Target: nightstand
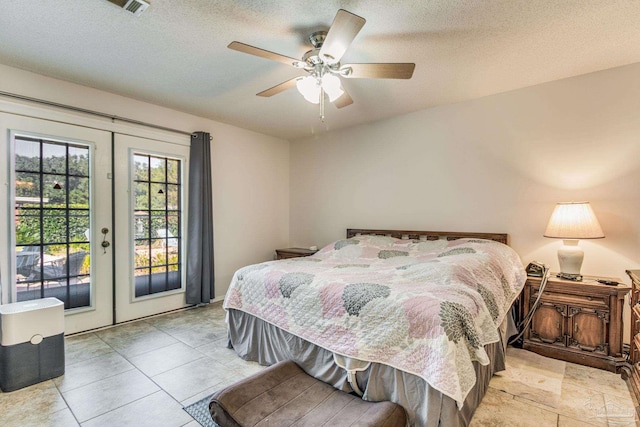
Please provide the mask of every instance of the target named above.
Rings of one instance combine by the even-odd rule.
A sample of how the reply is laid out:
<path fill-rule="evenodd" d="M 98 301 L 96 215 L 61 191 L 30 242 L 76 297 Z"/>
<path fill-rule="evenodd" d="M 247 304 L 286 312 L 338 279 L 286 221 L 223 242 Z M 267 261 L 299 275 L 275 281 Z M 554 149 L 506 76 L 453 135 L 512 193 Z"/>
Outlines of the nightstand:
<path fill-rule="evenodd" d="M 304 248 L 285 248 L 283 249 L 276 249 L 276 259 L 278 260 L 291 258 L 304 257 L 309 256 L 314 254 L 318 251 Z"/>
<path fill-rule="evenodd" d="M 632 289 L 626 285 L 610 286 L 598 283 L 595 279 L 605 279 L 620 282 L 620 279 L 588 276 L 584 276 L 583 281 L 577 282 L 558 278 L 552 273 L 548 281 L 533 319 L 524 336 L 523 348 L 545 356 L 584 365 L 616 372 L 625 364 L 626 359 L 623 353 L 623 313 L 624 297 Z M 538 297 L 541 278 L 528 277 L 523 292 L 523 303 L 525 317 Z"/>

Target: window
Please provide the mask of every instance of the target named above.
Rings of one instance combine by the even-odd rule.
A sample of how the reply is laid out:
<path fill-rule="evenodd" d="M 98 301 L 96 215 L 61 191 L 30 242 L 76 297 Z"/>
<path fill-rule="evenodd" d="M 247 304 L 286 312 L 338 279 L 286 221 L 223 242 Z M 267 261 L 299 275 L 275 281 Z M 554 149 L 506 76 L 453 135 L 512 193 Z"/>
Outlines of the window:
<path fill-rule="evenodd" d="M 139 297 L 178 289 L 182 288 L 181 262 L 182 258 L 182 188 L 181 181 L 182 166 L 180 160 L 141 153 L 134 153 L 134 165 L 133 182 L 135 199 L 133 203 L 134 239 L 135 248 L 134 259 L 135 297 Z"/>
<path fill-rule="evenodd" d="M 14 216 L 16 243 L 15 254 L 17 300 L 22 301 L 54 296 L 64 302 L 66 309 L 91 306 L 90 247 L 90 157 L 89 146 L 20 136 L 14 138 L 15 160 L 15 205 Z"/>

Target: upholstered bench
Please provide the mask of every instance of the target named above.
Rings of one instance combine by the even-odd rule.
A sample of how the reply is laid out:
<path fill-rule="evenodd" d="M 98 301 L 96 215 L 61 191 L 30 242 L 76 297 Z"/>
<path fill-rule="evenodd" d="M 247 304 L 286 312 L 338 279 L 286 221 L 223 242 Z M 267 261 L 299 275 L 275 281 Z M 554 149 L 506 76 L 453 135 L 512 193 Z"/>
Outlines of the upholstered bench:
<path fill-rule="evenodd" d="M 222 427 L 230 427 L 269 426 L 274 427 L 297 426 L 368 426 L 401 427 L 406 426 L 406 415 L 403 407 L 391 402 L 369 402 L 341 391 L 308 375 L 291 360 L 278 363 L 215 393 L 212 397 L 209 408 L 214 421 Z"/>

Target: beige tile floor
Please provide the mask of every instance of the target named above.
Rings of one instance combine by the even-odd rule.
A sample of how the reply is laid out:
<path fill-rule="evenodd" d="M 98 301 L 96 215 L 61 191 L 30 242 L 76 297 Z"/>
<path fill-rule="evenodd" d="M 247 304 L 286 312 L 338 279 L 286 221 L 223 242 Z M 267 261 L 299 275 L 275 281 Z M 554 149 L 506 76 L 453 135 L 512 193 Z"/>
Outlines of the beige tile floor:
<path fill-rule="evenodd" d="M 64 376 L 10 393 L 0 393 L 0 426 L 155 426 L 199 426 L 182 408 L 239 379 L 259 371 L 262 366 L 239 359 L 232 350 L 226 348 L 224 314 L 220 304 L 159 316 L 99 331 L 66 338 L 66 371 Z M 555 361 L 532 363 L 526 354 L 511 350 L 508 358 L 513 376 L 494 377 L 489 390 L 472 421 L 472 426 L 621 426 L 634 424 L 633 405 L 624 381 L 614 374 L 573 364 L 560 365 Z M 546 391 L 527 386 L 527 381 L 546 382 L 557 392 L 561 399 L 551 400 Z"/>
<path fill-rule="evenodd" d="M 492 378 L 488 391 L 476 412 L 471 423 L 471 427 L 490 426 L 557 426 L 561 427 L 578 426 L 633 426 L 638 423 L 633 402 L 626 384 L 619 375 L 605 371 L 547 358 L 524 350 L 509 348 L 507 354 L 507 370 L 497 374 Z"/>

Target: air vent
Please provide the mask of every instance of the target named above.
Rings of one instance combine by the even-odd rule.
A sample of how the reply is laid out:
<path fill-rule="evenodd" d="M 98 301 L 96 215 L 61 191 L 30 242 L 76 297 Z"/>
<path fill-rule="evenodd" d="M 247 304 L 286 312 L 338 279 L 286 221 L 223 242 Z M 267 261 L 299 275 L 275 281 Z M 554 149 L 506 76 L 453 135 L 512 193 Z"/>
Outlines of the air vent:
<path fill-rule="evenodd" d="M 136 16 L 140 15 L 149 7 L 149 3 L 143 0 L 107 0 L 110 2 L 130 12 Z"/>
<path fill-rule="evenodd" d="M 136 16 L 138 16 L 144 12 L 149 6 L 149 4 L 142 0 L 130 0 L 125 4 L 124 9 L 132 13 Z"/>

